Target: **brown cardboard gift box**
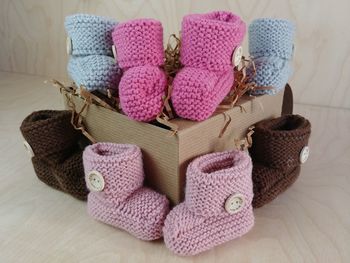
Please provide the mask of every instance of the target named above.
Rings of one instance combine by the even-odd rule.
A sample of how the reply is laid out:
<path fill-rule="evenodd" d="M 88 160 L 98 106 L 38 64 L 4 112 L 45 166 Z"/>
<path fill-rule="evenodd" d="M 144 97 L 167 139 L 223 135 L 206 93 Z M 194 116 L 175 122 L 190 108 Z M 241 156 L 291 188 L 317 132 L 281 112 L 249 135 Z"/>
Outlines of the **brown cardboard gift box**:
<path fill-rule="evenodd" d="M 292 93 L 288 84 L 285 91 L 273 96 L 266 95 L 254 98 L 246 96 L 241 98 L 235 107 L 224 110 L 219 110 L 209 119 L 202 122 L 195 122 L 179 119 L 171 120 L 178 125 L 178 132 L 175 134 L 168 130 L 151 124 L 134 121 L 122 114 L 94 104 L 89 105 L 82 115 L 84 124 L 88 132 L 97 141 L 134 144 L 138 145 L 142 150 L 147 184 L 156 190 L 166 195 L 175 205 L 182 200 L 184 191 L 186 167 L 193 158 L 207 153 L 235 148 L 235 139 L 243 139 L 249 127 L 260 120 L 280 116 L 282 112 L 282 103 L 284 112 L 291 113 L 292 101 Z M 76 108 L 81 108 L 84 100 L 76 96 L 71 96 Z M 219 136 L 226 124 L 227 128 L 222 136 Z M 66 99 L 66 109 L 68 107 Z"/>

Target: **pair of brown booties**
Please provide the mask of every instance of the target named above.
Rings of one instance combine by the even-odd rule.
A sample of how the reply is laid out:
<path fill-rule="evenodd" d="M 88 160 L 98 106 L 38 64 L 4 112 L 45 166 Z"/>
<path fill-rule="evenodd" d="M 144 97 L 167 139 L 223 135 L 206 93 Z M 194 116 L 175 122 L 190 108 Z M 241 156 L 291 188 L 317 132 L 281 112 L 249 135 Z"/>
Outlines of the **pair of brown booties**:
<path fill-rule="evenodd" d="M 301 164 L 305 163 L 308 157 L 309 153 L 308 141 L 311 133 L 311 125 L 309 121 L 300 115 L 285 115 L 275 119 L 258 122 L 255 126 L 254 133 L 252 136 L 253 144 L 249 151 L 253 161 L 253 173 L 252 173 L 254 197 L 253 202 L 253 207 L 258 208 L 270 202 L 294 183 L 300 174 Z"/>
<path fill-rule="evenodd" d="M 72 112 L 68 111 L 45 110 L 34 112 L 25 118 L 22 123 L 20 129 L 25 140 L 24 145 L 31 156 L 34 169 L 39 179 L 51 187 L 69 194 L 80 200 L 86 200 L 88 192 L 85 182 L 84 175 L 84 171 L 82 159 L 83 145 L 80 144 L 85 140 L 80 131 L 75 130 L 71 123 Z"/>

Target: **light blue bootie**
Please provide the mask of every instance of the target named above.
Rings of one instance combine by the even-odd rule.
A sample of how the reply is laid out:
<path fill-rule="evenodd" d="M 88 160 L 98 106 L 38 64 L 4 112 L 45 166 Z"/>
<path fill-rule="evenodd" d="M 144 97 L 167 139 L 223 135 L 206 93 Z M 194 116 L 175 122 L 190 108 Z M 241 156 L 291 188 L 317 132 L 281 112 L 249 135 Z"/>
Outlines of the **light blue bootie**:
<path fill-rule="evenodd" d="M 253 20 L 249 27 L 249 52 L 255 62 L 256 70 L 255 76 L 251 76 L 251 81 L 255 82 L 258 87 L 270 87 L 273 89 L 259 89 L 252 91 L 252 95 L 275 94 L 283 89 L 292 73 L 291 61 L 293 54 L 293 40 L 295 31 L 295 27 L 293 23 L 287 20 L 264 18 Z M 253 71 L 248 70 L 248 74 Z"/>
<path fill-rule="evenodd" d="M 122 72 L 118 65 L 115 61 L 113 57 L 112 47 L 113 43 L 112 38 L 112 31 L 118 22 L 102 17 L 83 14 L 77 14 L 66 17 L 65 22 L 65 27 L 68 35 L 67 42 L 67 52 L 71 55 L 69 60 L 67 69 L 70 76 L 78 86 L 83 85 L 87 90 L 91 91 L 98 90 L 104 93 L 109 89 L 114 93 L 117 91 L 119 82 Z"/>

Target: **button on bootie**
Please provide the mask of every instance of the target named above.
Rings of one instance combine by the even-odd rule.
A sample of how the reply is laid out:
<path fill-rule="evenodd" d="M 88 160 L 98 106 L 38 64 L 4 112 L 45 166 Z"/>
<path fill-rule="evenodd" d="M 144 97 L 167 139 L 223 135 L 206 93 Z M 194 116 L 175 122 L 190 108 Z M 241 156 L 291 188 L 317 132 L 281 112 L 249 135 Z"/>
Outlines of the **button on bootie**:
<path fill-rule="evenodd" d="M 306 162 L 309 152 L 308 142 L 311 132 L 311 125 L 309 121 L 301 116 L 297 115 L 287 115 L 274 119 L 261 121 L 255 125 L 255 131 L 252 136 L 253 142 L 250 152 L 253 162 L 253 184 L 254 192 L 253 207 L 260 207 L 271 201 L 293 184 L 299 176 L 301 164 Z"/>
<path fill-rule="evenodd" d="M 182 22 L 180 60 L 184 67 L 178 72 L 173 82 L 173 87 L 171 99 L 175 110 L 178 115 L 183 118 L 198 121 L 205 120 L 211 116 L 227 94 L 229 93 L 234 81 L 233 67 L 234 51 L 241 43 L 245 34 L 246 28 L 245 23 L 237 16 L 229 12 L 212 12 L 207 14 L 194 14 L 185 16 Z"/>
<path fill-rule="evenodd" d="M 34 169 L 39 179 L 48 185 L 56 189 L 67 193 L 79 199 L 84 200 L 86 199 L 88 192 L 85 184 L 82 157 L 82 150 L 79 145 L 79 141 L 82 139 L 82 135 L 71 125 L 71 111 L 66 111 L 45 110 L 34 112 L 25 118 L 22 123 L 20 129 L 25 139 L 25 146 L 32 158 Z"/>
<path fill-rule="evenodd" d="M 67 51 L 71 56 L 68 65 L 68 72 L 71 77 L 78 86 L 83 85 L 87 90 L 91 91 L 98 90 L 106 94 L 108 89 L 116 94 L 122 72 L 113 57 L 112 47 L 113 43 L 112 38 L 112 30 L 117 25 L 116 21 L 102 17 L 84 14 L 77 14 L 66 17 L 65 22 L 65 27 L 68 35 L 67 42 Z"/>
<path fill-rule="evenodd" d="M 155 119 L 160 112 L 163 104 L 162 98 L 165 94 L 167 79 L 163 69 L 159 68 L 164 64 L 163 31 L 161 23 L 153 19 L 137 19 L 123 23 L 119 23 L 116 27 L 113 33 L 113 39 L 116 49 L 118 63 L 123 68 L 124 73 L 119 86 L 119 94 L 122 111 L 129 117 L 134 120 L 147 122 Z"/>
<path fill-rule="evenodd" d="M 94 218 L 105 223 L 122 229 L 143 240 L 154 240 L 161 237 L 163 224 L 165 217 L 169 210 L 169 204 L 166 197 L 150 189 L 143 186 L 144 173 L 141 150 L 136 145 L 105 143 L 97 143 L 86 148 L 83 155 L 86 182 L 90 192 L 88 196 L 88 213 Z"/>
<path fill-rule="evenodd" d="M 289 78 L 292 73 L 291 61 L 293 53 L 293 42 L 295 27 L 291 22 L 287 20 L 263 18 L 254 20 L 249 27 L 249 51 L 255 63 L 256 73 L 251 77 L 251 81 L 255 82 L 258 87 L 271 87 L 267 89 L 257 89 L 252 91 L 252 95 L 274 94 L 283 89 L 287 83 Z"/>
<path fill-rule="evenodd" d="M 164 240 L 167 247 L 175 253 L 181 255 L 194 255 L 241 236 L 248 232 L 254 224 L 254 219 L 251 202 L 253 198 L 252 181 L 251 175 L 252 167 L 251 160 L 247 152 L 235 151 L 208 154 L 195 159 L 188 167 L 186 176 L 186 184 L 185 201 L 177 206 L 170 212 L 165 221 L 164 231 Z"/>

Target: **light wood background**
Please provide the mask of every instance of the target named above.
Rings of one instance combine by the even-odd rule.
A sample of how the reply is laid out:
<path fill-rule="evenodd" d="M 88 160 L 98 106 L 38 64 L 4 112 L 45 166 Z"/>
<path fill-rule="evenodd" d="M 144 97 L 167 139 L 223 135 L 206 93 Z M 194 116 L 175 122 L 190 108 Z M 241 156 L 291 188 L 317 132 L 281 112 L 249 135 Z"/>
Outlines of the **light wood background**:
<path fill-rule="evenodd" d="M 350 108 L 350 36 L 349 32 L 350 18 L 350 0 L 240 0 L 234 1 L 214 0 L 168 0 L 164 1 L 158 0 L 149 1 L 141 0 L 126 1 L 92 0 L 0 0 L 0 70 L 5 71 L 40 75 L 62 79 L 67 78 L 66 71 L 67 56 L 65 52 L 65 33 L 63 25 L 64 17 L 69 14 L 80 12 L 112 17 L 120 21 L 138 17 L 153 17 L 162 21 L 165 31 L 165 41 L 170 33 L 179 31 L 181 20 L 185 14 L 196 12 L 205 12 L 213 10 L 229 10 L 240 15 L 248 24 L 255 18 L 262 17 L 274 17 L 287 18 L 295 21 L 297 28 L 295 70 L 291 83 L 294 90 L 296 101 L 300 103 L 335 107 Z"/>

